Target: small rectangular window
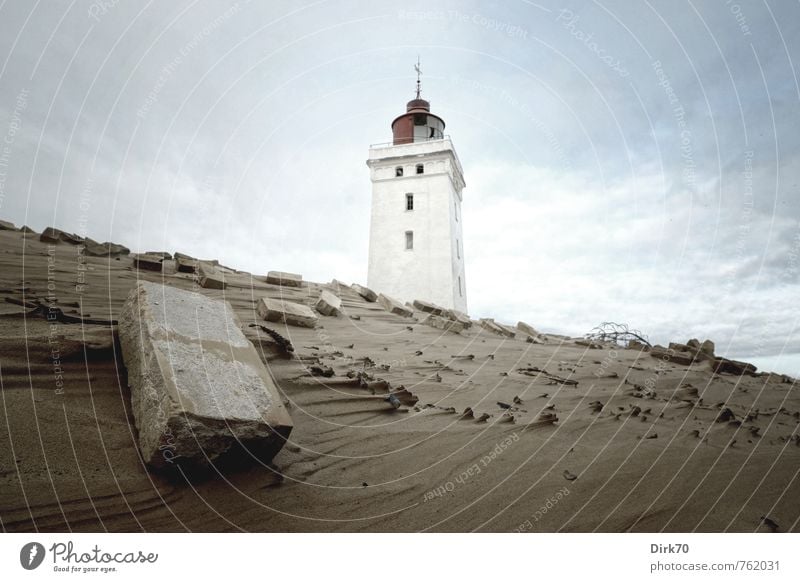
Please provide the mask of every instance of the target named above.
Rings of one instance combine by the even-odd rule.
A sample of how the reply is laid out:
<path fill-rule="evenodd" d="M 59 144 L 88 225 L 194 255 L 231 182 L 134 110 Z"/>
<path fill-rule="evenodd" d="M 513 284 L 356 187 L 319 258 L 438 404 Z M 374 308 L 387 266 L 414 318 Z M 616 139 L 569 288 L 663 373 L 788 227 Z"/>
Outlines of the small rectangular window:
<path fill-rule="evenodd" d="M 462 289 L 462 285 L 461 278 L 459 275 L 458 280 L 458 282 L 459 296 L 463 296 Z"/>
<path fill-rule="evenodd" d="M 396 177 L 402 177 L 403 175 L 403 167 L 399 166 L 395 168 L 395 173 Z"/>
<path fill-rule="evenodd" d="M 456 243 L 457 258 L 460 259 L 460 251 L 459 242 L 457 238 Z"/>
<path fill-rule="evenodd" d="M 414 210 L 414 195 L 411 193 L 407 193 L 406 196 L 406 211 L 410 211 Z"/>
<path fill-rule="evenodd" d="M 406 250 L 412 250 L 413 248 L 413 231 L 406 231 L 405 234 L 405 238 Z"/>
<path fill-rule="evenodd" d="M 419 174 L 423 174 L 424 172 L 424 164 L 417 164 L 416 167 L 416 173 Z"/>
<path fill-rule="evenodd" d="M 454 207 L 455 219 L 457 223 L 459 220 L 459 215 L 458 204 L 456 201 L 454 204 Z"/>

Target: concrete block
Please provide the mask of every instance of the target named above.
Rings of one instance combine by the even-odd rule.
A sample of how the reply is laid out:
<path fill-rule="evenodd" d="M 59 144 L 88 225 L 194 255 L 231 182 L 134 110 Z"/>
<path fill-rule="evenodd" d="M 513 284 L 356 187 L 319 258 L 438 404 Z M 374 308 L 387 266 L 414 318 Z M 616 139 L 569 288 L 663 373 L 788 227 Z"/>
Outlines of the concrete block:
<path fill-rule="evenodd" d="M 58 229 L 51 227 L 47 227 L 40 235 L 39 240 L 44 243 L 53 244 L 59 243 L 61 240 L 61 236 L 62 232 Z"/>
<path fill-rule="evenodd" d="M 162 257 L 144 254 L 133 254 L 133 263 L 135 267 L 141 270 L 147 270 L 160 272 L 162 269 L 162 263 L 163 259 Z"/>
<path fill-rule="evenodd" d="M 336 294 L 341 294 L 341 293 L 351 289 L 350 286 L 334 278 L 330 283 L 330 285 L 333 289 Z"/>
<path fill-rule="evenodd" d="M 276 271 L 270 271 L 267 276 L 266 281 L 267 283 L 272 284 L 290 287 L 302 287 L 302 276 L 303 275 Z"/>
<path fill-rule="evenodd" d="M 519 321 L 516 326 L 519 331 L 535 338 L 541 335 L 534 327 L 522 321 Z"/>
<path fill-rule="evenodd" d="M 284 322 L 288 325 L 292 325 L 313 328 L 318 321 L 318 317 L 311 308 L 303 304 L 296 303 L 281 299 L 275 299 L 264 297 L 258 301 L 257 309 L 260 316 L 267 321 L 280 322 Z"/>
<path fill-rule="evenodd" d="M 198 268 L 199 283 L 201 287 L 211 289 L 225 289 L 226 285 L 223 273 L 219 271 L 214 267 L 208 264 L 201 263 Z"/>
<path fill-rule="evenodd" d="M 91 244 L 87 243 L 84 249 L 84 254 L 91 256 L 95 256 L 116 257 L 130 254 L 130 249 L 122 245 L 108 242 L 100 243 Z"/>
<path fill-rule="evenodd" d="M 183 256 L 175 259 L 176 265 L 176 271 L 184 273 L 194 273 L 198 268 L 198 260 L 190 258 Z"/>
<path fill-rule="evenodd" d="M 463 325 L 465 329 L 472 328 L 473 322 L 468 315 L 464 313 L 454 309 L 450 309 L 445 312 L 444 316 Z"/>
<path fill-rule="evenodd" d="M 354 291 L 368 302 L 377 302 L 378 296 L 375 292 L 368 288 L 364 286 L 355 283 L 350 286 Z"/>
<path fill-rule="evenodd" d="M 457 321 L 431 314 L 421 321 L 423 323 L 432 327 L 449 332 L 459 334 L 467 328 L 462 324 Z"/>
<path fill-rule="evenodd" d="M 413 311 L 405 306 L 397 300 L 383 294 L 379 294 L 377 298 L 378 303 L 386 310 L 391 313 L 405 317 L 413 317 Z"/>
<path fill-rule="evenodd" d="M 506 326 L 499 324 L 490 318 L 481 318 L 480 323 L 483 328 L 495 334 L 510 338 L 514 338 L 516 334 L 514 330 Z"/>
<path fill-rule="evenodd" d="M 327 290 L 322 290 L 319 298 L 315 306 L 315 309 L 325 316 L 337 316 L 341 311 L 341 299 L 333 293 Z"/>
<path fill-rule="evenodd" d="M 0 220 L 0 230 L 6 230 L 15 231 L 20 230 L 12 223 L 4 220 Z"/>
<path fill-rule="evenodd" d="M 418 310 L 435 315 L 440 316 L 444 316 L 447 310 L 432 303 L 417 299 L 413 301 L 413 307 Z"/>
<path fill-rule="evenodd" d="M 268 462 L 282 447 L 292 428 L 292 423 L 275 384 L 253 345 L 244 337 L 240 324 L 228 302 L 159 284 L 140 282 L 127 299 L 119 319 L 119 339 L 131 392 L 131 406 L 138 433 L 138 445 L 144 459 L 153 468 L 165 468 L 179 464 L 205 466 L 227 453 L 244 448 L 263 462 Z"/>

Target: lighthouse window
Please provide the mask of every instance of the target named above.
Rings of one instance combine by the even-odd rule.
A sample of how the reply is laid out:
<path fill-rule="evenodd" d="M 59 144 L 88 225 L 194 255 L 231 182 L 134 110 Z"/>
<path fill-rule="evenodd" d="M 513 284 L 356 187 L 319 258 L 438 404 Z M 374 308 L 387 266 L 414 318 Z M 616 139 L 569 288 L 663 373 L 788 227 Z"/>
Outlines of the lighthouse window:
<path fill-rule="evenodd" d="M 414 210 L 414 195 L 410 193 L 406 193 L 406 211 L 410 211 Z"/>
<path fill-rule="evenodd" d="M 458 282 L 459 296 L 463 296 L 462 287 L 461 277 L 459 276 L 458 278 Z"/>
<path fill-rule="evenodd" d="M 456 239 L 456 244 L 457 258 L 460 259 L 460 248 L 458 239 Z"/>
<path fill-rule="evenodd" d="M 395 168 L 395 173 L 396 177 L 402 177 L 403 175 L 403 167 L 401 166 L 399 166 Z"/>
<path fill-rule="evenodd" d="M 424 165 L 422 164 L 417 164 L 416 167 L 416 174 L 423 174 L 424 172 Z"/>
<path fill-rule="evenodd" d="M 413 231 L 406 231 L 405 234 L 406 250 L 412 250 L 413 248 Z"/>

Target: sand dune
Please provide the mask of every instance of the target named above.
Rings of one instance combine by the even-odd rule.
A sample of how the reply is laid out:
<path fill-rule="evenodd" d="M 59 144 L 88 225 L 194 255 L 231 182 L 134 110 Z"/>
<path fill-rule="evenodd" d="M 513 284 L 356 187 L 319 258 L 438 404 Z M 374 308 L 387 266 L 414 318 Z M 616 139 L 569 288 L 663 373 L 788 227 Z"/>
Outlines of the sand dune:
<path fill-rule="evenodd" d="M 795 382 L 777 375 L 713 373 L 709 362 L 663 364 L 647 352 L 604 345 L 597 349 L 545 333 L 536 344 L 498 334 L 479 324 L 457 334 L 419 323 L 429 314 L 416 311 L 414 319 L 391 314 L 346 286 L 309 283 L 297 288 L 266 283 L 266 271 L 253 275 L 225 268 L 225 289 L 201 289 L 192 273 L 178 272 L 174 260 L 164 260 L 161 272 L 136 268 L 130 255 L 87 256 L 67 240 L 48 246 L 34 233 L 3 230 L 0 234 L 0 370 L 4 427 L 0 432 L 0 517 L 4 531 L 739 531 L 766 531 L 764 517 L 780 531 L 797 531 L 800 514 L 800 400 Z M 280 387 L 295 426 L 290 439 L 269 467 L 244 457 L 219 466 L 213 477 L 195 481 L 148 472 L 137 451 L 125 367 L 114 341 L 114 321 L 137 278 L 158 282 L 229 300 Z M 262 321 L 255 308 L 260 297 L 283 298 L 314 306 L 323 288 L 342 298 L 341 315 L 320 317 L 316 329 Z M 58 305 L 62 316 L 50 323 L 36 305 Z"/>

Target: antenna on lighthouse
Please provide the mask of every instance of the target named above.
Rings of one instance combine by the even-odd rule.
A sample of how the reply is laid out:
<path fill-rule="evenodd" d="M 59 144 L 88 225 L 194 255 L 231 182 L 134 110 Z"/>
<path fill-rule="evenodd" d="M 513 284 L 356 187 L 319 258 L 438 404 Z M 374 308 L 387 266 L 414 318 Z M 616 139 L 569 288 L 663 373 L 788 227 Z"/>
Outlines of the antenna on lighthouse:
<path fill-rule="evenodd" d="M 420 77 L 422 73 L 419 55 L 418 56 L 418 60 L 414 67 L 417 74 L 416 89 L 416 99 L 420 99 L 421 86 L 421 82 Z"/>

